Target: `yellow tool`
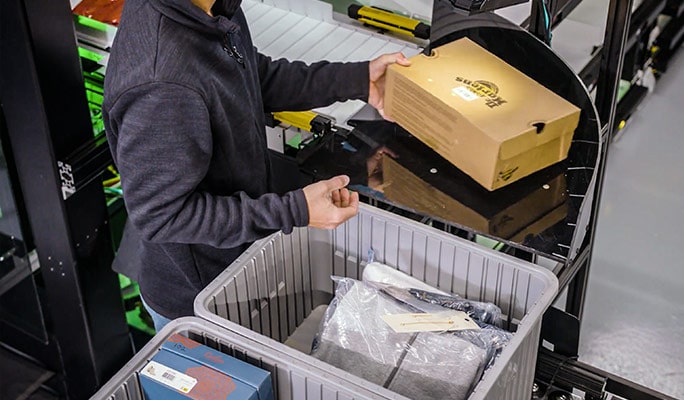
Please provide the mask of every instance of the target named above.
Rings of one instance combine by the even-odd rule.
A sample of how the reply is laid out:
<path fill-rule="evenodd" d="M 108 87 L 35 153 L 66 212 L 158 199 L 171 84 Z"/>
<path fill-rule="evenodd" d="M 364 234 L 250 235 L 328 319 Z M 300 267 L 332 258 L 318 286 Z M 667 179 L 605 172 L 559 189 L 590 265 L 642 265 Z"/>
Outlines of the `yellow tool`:
<path fill-rule="evenodd" d="M 352 4 L 348 8 L 348 16 L 366 24 L 390 31 L 417 37 L 423 39 L 429 39 L 430 33 L 430 26 L 420 21 L 393 13 L 379 8 Z"/>
<path fill-rule="evenodd" d="M 322 135 L 332 130 L 333 125 L 333 121 L 332 119 L 316 113 L 312 111 L 306 111 L 294 112 L 287 111 L 283 112 L 274 112 L 273 117 L 277 122 L 295 127 L 312 133 L 316 135 Z"/>

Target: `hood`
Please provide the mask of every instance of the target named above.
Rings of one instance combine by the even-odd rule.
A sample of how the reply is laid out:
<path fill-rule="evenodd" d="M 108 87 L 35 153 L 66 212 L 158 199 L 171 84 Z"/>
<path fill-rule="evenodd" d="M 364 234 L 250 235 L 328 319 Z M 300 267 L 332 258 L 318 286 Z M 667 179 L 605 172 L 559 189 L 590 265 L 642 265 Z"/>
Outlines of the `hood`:
<path fill-rule="evenodd" d="M 213 17 L 207 14 L 189 0 L 149 0 L 150 4 L 163 15 L 172 20 L 178 23 L 200 32 L 211 35 L 223 36 L 227 33 L 234 33 L 239 30 L 239 26 L 231 20 L 239 8 L 242 0 L 217 0 L 212 9 L 215 16 Z"/>

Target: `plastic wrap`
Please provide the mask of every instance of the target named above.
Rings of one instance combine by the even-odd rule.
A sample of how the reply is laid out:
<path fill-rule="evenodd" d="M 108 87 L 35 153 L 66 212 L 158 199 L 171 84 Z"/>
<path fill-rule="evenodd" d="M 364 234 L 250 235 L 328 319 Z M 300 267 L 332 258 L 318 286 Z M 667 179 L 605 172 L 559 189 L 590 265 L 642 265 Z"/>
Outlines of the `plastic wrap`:
<path fill-rule="evenodd" d="M 327 309 L 318 334 L 314 342 L 312 355 L 335 366 L 379 385 L 385 385 L 397 365 L 413 335 L 406 333 L 397 333 L 379 317 L 383 315 L 405 313 L 406 309 L 396 302 L 383 296 L 376 290 L 351 279 L 336 279 L 337 285 L 335 297 Z"/>
<path fill-rule="evenodd" d="M 373 282 L 387 284 L 399 288 L 404 288 L 406 289 L 415 288 L 442 294 L 448 294 L 433 287 L 418 279 L 406 274 L 403 272 L 378 262 L 370 262 L 365 267 L 363 272 L 362 279 L 365 282 Z"/>
<path fill-rule="evenodd" d="M 337 285 L 336 296 L 327 311 L 314 344 L 312 355 L 321 360 L 408 397 L 418 399 L 434 398 L 447 399 L 465 399 L 478 382 L 484 370 L 490 363 L 497 351 L 495 344 L 491 343 L 489 329 L 443 332 L 397 333 L 381 319 L 382 315 L 412 313 L 416 312 L 415 308 L 390 296 L 375 285 L 346 278 L 335 278 Z M 431 308 L 436 305 L 423 303 Z"/>
<path fill-rule="evenodd" d="M 414 297 L 424 302 L 454 310 L 463 311 L 476 320 L 488 324 L 500 327 L 502 325 L 501 316 L 501 311 L 499 307 L 491 303 L 473 301 L 454 295 L 446 295 L 435 293 L 420 289 L 412 288 L 407 290 Z"/>
<path fill-rule="evenodd" d="M 374 262 L 367 265 L 363 274 L 363 281 L 378 284 L 392 291 L 391 296 L 424 312 L 435 312 L 439 310 L 443 311 L 442 307 L 465 312 L 476 320 L 498 327 L 502 326 L 501 317 L 502 313 L 499 307 L 491 303 L 467 300 L 455 294 L 451 295 L 430 286 L 423 282 L 400 271 L 380 263 Z M 405 293 L 400 289 L 408 289 Z M 425 303 L 437 306 L 431 307 Z"/>
<path fill-rule="evenodd" d="M 491 303 L 473 302 L 454 296 L 442 295 L 420 290 L 422 298 L 414 295 L 415 289 L 398 288 L 390 285 L 372 282 L 364 282 L 369 286 L 378 290 L 382 293 L 401 303 L 411 312 L 439 313 L 449 309 L 465 312 L 472 317 L 481 329 L 477 331 L 455 331 L 451 333 L 459 337 L 487 350 L 487 367 L 491 366 L 505 345 L 509 343 L 512 337 L 511 333 L 500 328 L 501 320 L 501 312 L 499 308 Z M 425 301 L 421 298 L 430 299 L 436 296 L 441 301 Z M 450 305 L 446 308 L 440 304 Z M 493 321 L 496 325 L 486 322 Z"/>

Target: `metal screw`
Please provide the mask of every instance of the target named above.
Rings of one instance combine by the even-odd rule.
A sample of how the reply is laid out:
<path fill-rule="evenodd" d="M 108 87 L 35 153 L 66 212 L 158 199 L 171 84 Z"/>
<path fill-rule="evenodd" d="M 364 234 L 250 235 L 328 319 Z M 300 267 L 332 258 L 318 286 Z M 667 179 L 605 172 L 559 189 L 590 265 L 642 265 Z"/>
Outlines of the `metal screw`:
<path fill-rule="evenodd" d="M 560 393 L 555 396 L 555 400 L 572 400 L 570 396 L 568 394 L 564 393 Z"/>
<path fill-rule="evenodd" d="M 430 173 L 434 174 L 438 172 L 439 171 L 435 168 L 431 168 L 433 169 L 430 169 Z"/>
<path fill-rule="evenodd" d="M 550 189 L 550 185 L 546 184 L 545 184 L 541 187 L 544 187 L 542 188 L 546 190 Z"/>
<path fill-rule="evenodd" d="M 63 262 L 60 261 L 59 264 L 61 267 L 63 264 Z"/>

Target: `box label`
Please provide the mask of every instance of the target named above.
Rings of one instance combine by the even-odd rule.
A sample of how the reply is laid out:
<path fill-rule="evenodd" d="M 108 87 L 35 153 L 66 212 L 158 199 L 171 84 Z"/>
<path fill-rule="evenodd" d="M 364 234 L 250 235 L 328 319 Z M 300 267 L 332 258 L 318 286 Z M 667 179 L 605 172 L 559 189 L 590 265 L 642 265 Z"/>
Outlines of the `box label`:
<path fill-rule="evenodd" d="M 467 101 L 471 101 L 475 100 L 479 98 L 478 95 L 473 92 L 466 87 L 464 86 L 460 86 L 452 89 L 452 93 L 459 96 L 460 97 L 464 100 Z"/>
<path fill-rule="evenodd" d="M 150 361 L 141 372 L 141 374 L 155 381 L 168 386 L 183 393 L 189 393 L 194 388 L 198 381 L 194 378 L 154 361 Z"/>
<path fill-rule="evenodd" d="M 391 314 L 384 315 L 382 318 L 396 333 L 425 332 L 434 332 L 464 330 L 480 330 L 479 326 L 466 314 L 460 311 L 450 311 L 441 313 Z"/>
<path fill-rule="evenodd" d="M 492 82 L 483 80 L 471 80 L 460 76 L 455 79 L 458 82 L 468 86 L 466 89 L 477 96 L 485 99 L 485 104 L 490 108 L 494 108 L 507 103 L 508 102 L 499 95 L 499 87 Z"/>

